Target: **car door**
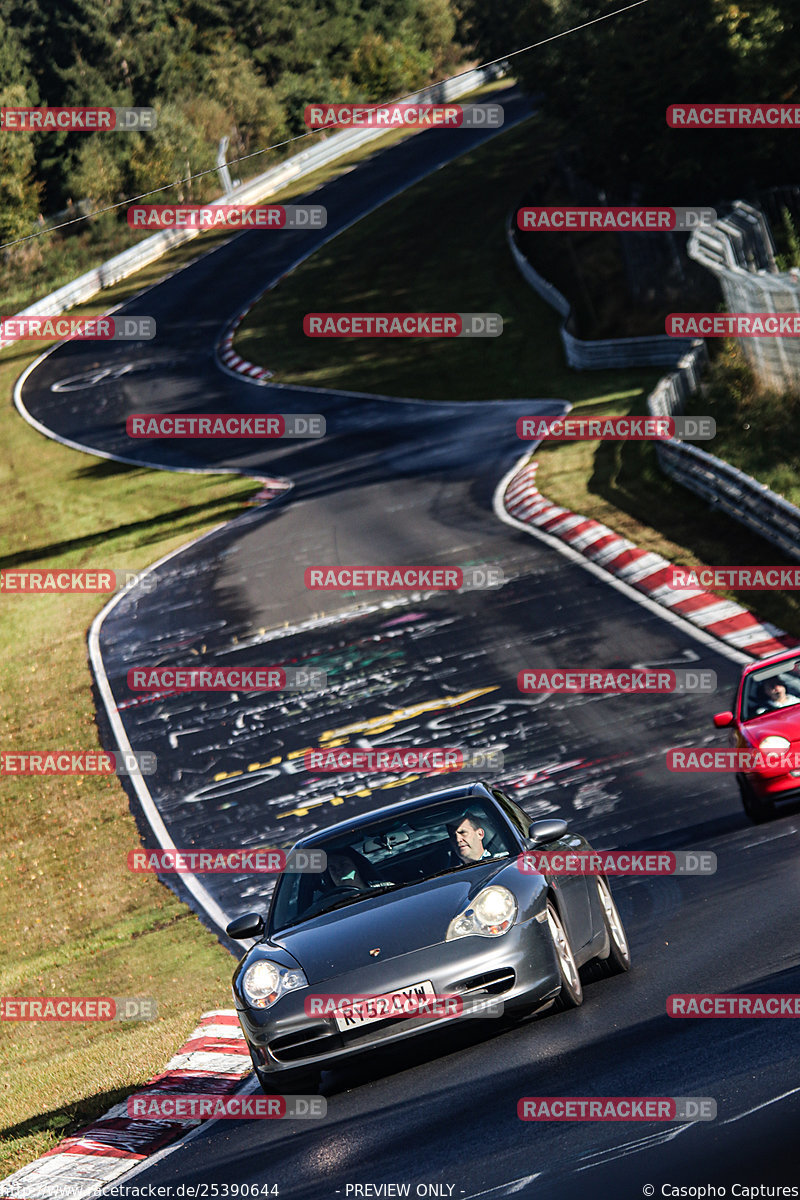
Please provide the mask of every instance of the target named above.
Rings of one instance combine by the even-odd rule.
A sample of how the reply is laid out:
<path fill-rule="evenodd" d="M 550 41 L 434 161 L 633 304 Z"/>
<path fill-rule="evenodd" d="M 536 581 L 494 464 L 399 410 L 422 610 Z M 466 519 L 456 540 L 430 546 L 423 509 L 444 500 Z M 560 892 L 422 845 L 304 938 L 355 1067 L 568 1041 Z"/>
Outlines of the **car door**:
<path fill-rule="evenodd" d="M 548 875 L 546 877 L 558 900 L 560 911 L 573 951 L 578 951 L 592 940 L 595 931 L 593 926 L 589 887 L 593 885 L 593 878 L 585 875 Z M 524 838 L 528 838 L 532 818 L 513 801 L 498 789 L 492 788 L 492 793 L 511 822 Z M 552 842 L 538 844 L 536 850 L 562 852 L 588 849 L 585 839 L 567 832 L 564 836 Z"/>

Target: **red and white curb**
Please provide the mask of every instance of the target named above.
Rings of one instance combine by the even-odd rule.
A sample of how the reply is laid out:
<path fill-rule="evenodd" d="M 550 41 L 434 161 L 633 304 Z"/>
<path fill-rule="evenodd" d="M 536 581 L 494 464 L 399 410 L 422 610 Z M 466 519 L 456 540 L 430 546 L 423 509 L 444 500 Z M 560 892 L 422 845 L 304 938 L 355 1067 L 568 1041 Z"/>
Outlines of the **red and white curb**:
<path fill-rule="evenodd" d="M 503 507 L 517 521 L 534 526 L 565 542 L 589 560 L 647 595 L 653 600 L 736 649 L 759 658 L 798 645 L 798 640 L 772 624 L 761 622 L 750 612 L 736 603 L 700 588 L 674 589 L 667 584 L 667 573 L 674 565 L 660 555 L 640 549 L 604 524 L 553 504 L 539 492 L 535 479 L 538 463 L 532 462 L 523 466 L 510 480 L 503 495 Z"/>
<path fill-rule="evenodd" d="M 159 1150 L 182 1137 L 191 1129 L 203 1123 L 199 1118 L 187 1120 L 145 1120 L 128 1117 L 126 1099 L 81 1130 L 69 1136 L 55 1148 L 0 1182 L 0 1196 L 17 1200 L 79 1200 L 122 1176 Z M 236 1091 L 252 1071 L 252 1062 L 234 1010 L 215 1010 L 203 1014 L 199 1025 L 162 1072 L 141 1090 L 173 1094 L 210 1092 L 216 1095 L 227 1095 Z"/>
<path fill-rule="evenodd" d="M 243 310 L 225 329 L 217 348 L 217 356 L 220 362 L 230 370 L 256 380 L 265 380 L 271 378 L 274 372 L 268 369 L 244 360 L 233 349 L 233 342 L 236 331 L 243 320 L 253 306 L 255 301 Z"/>

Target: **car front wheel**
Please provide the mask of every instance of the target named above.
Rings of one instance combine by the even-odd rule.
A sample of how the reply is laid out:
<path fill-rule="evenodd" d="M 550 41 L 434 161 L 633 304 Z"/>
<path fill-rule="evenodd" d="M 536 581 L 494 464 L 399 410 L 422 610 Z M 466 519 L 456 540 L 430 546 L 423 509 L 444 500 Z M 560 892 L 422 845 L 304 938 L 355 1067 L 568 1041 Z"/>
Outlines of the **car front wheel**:
<path fill-rule="evenodd" d="M 595 960 L 599 974 L 607 976 L 627 972 L 631 965 L 630 948 L 621 918 L 607 882 L 604 878 L 598 877 L 596 881 L 601 904 L 603 920 L 608 936 L 610 950 L 607 958 Z"/>
<path fill-rule="evenodd" d="M 747 779 L 742 776 L 737 776 L 737 780 L 744 810 L 749 819 L 755 823 L 762 823 L 771 819 L 775 814 L 774 804 L 759 797 Z"/>
<path fill-rule="evenodd" d="M 561 980 L 561 989 L 553 1006 L 555 1012 L 578 1007 L 583 1003 L 583 989 L 579 973 L 567 935 L 554 904 L 548 900 L 547 907 L 547 922 L 555 949 Z"/>

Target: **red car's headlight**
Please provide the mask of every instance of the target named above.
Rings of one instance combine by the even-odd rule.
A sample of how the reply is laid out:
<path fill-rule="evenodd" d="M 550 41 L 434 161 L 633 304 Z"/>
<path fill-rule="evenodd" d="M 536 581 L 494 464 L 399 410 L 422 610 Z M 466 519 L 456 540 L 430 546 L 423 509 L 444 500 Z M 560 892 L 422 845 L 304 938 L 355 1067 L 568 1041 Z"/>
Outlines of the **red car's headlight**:
<path fill-rule="evenodd" d="M 776 735 L 769 735 L 758 743 L 758 750 L 769 750 L 788 749 L 791 745 L 790 741 L 784 737 Z"/>

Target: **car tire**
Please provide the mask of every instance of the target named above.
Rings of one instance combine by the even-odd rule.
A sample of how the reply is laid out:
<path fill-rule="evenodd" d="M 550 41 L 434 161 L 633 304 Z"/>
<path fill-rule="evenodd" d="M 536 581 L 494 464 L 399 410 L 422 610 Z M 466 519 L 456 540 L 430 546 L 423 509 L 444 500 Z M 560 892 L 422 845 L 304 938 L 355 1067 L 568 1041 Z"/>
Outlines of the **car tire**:
<path fill-rule="evenodd" d="M 743 776 L 736 776 L 745 813 L 752 822 L 758 824 L 766 822 L 775 816 L 774 804 L 769 801 L 765 801 L 758 797 L 751 785 Z"/>
<path fill-rule="evenodd" d="M 553 1011 L 562 1011 L 580 1006 L 583 1002 L 583 989 L 578 969 L 569 940 L 554 903 L 550 899 L 547 903 L 547 921 L 555 950 L 561 982 L 561 989 L 553 1005 Z"/>
<path fill-rule="evenodd" d="M 263 1092 L 268 1095 L 314 1095 L 318 1093 L 322 1072 L 311 1070 L 270 1074 L 264 1071 L 259 1067 L 255 1067 L 256 1076 Z"/>
<path fill-rule="evenodd" d="M 620 915 L 606 879 L 599 875 L 596 880 L 602 912 L 603 922 L 607 933 L 610 948 L 607 957 L 593 960 L 592 965 L 594 978 L 608 977 L 629 971 L 631 966 L 631 957 L 629 944 Z"/>

